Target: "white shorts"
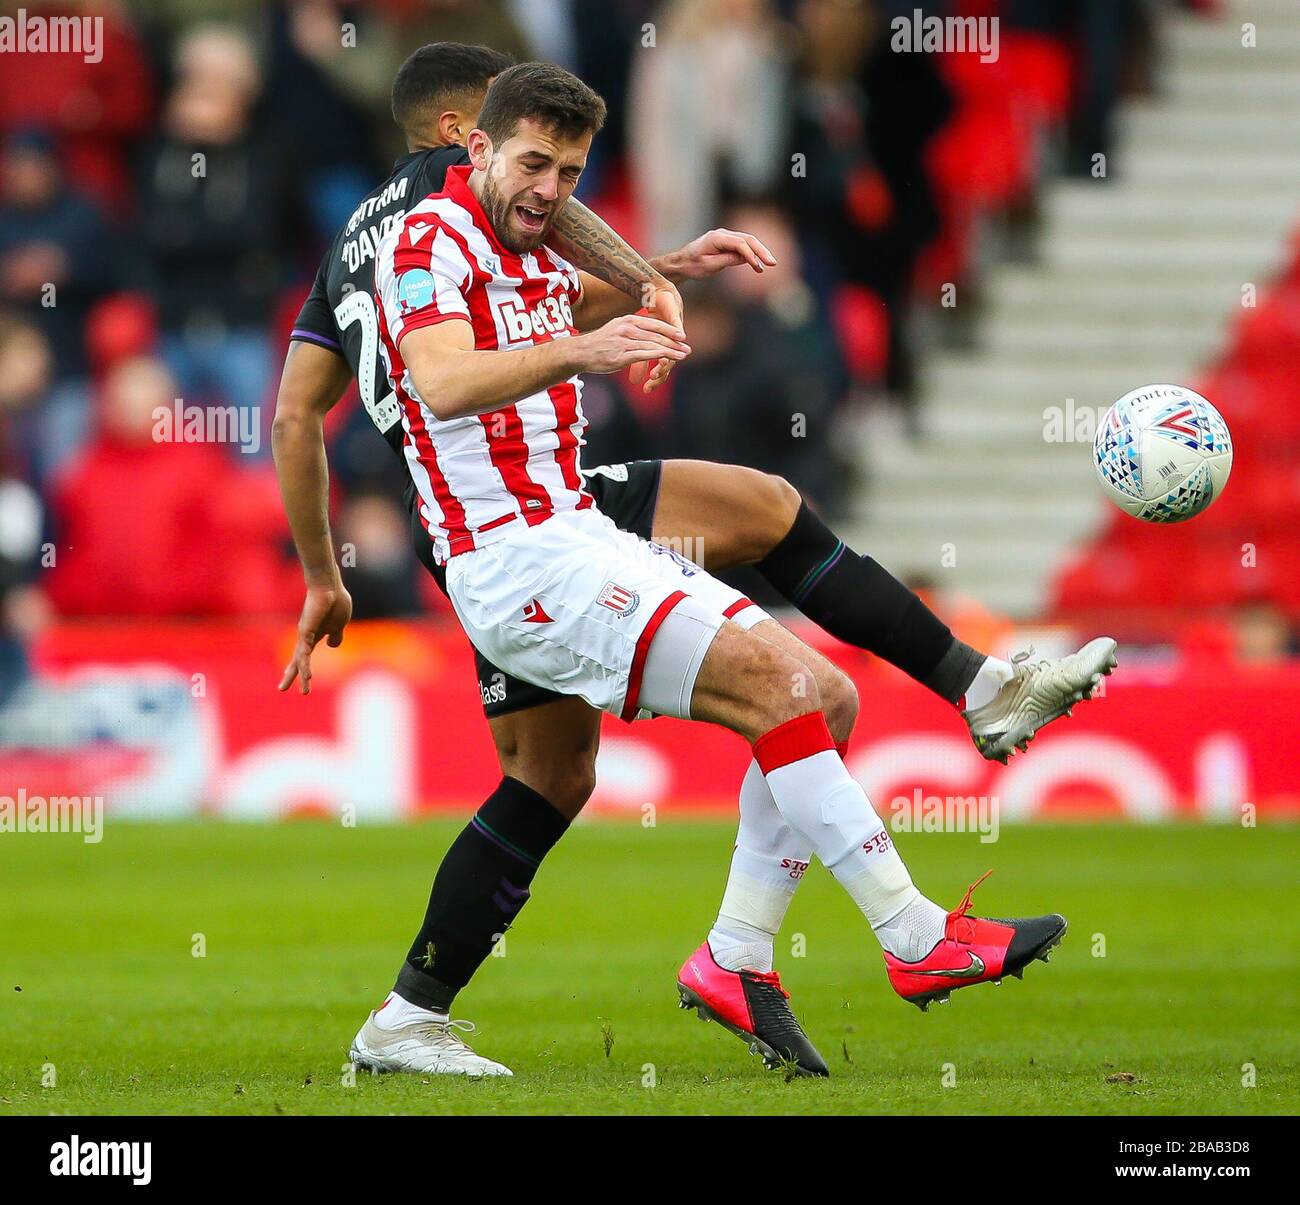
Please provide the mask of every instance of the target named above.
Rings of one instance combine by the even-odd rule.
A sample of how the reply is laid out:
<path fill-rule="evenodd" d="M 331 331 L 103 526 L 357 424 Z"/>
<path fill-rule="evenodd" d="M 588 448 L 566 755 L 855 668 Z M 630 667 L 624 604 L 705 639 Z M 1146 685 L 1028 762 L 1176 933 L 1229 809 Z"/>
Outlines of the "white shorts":
<path fill-rule="evenodd" d="M 761 608 L 684 557 L 621 530 L 595 508 L 559 513 L 532 527 L 520 523 L 490 544 L 447 561 L 447 593 L 470 640 L 487 659 L 511 675 L 558 693 L 579 696 L 596 708 L 631 721 L 641 712 L 687 717 L 694 678 L 715 633 L 728 618 L 747 628 L 769 617 Z M 658 642 L 654 639 L 669 615 L 674 617 Z"/>

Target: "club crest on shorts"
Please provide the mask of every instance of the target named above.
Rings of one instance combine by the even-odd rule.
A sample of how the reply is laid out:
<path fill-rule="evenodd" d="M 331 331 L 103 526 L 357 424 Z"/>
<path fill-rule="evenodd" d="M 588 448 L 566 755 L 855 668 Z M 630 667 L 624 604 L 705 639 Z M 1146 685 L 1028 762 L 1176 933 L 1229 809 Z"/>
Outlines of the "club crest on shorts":
<path fill-rule="evenodd" d="M 621 618 L 631 615 L 637 608 L 639 604 L 639 595 L 636 591 L 630 590 L 613 582 L 607 582 L 602 588 L 596 599 L 596 603 L 613 611 Z"/>

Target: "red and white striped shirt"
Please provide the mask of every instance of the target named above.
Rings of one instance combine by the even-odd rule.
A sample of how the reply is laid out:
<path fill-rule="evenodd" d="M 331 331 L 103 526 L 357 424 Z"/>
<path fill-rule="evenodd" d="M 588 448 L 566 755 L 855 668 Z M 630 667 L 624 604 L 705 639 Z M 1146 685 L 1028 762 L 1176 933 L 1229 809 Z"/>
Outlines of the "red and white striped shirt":
<path fill-rule="evenodd" d="M 437 419 L 415 388 L 398 348 L 405 333 L 451 318 L 470 321 L 477 350 L 511 350 L 574 336 L 572 305 L 582 294 L 577 269 L 545 247 L 520 256 L 503 247 L 468 184 L 469 165 L 449 168 L 442 191 L 416 204 L 379 244 L 375 273 L 381 348 L 401 410 L 407 466 L 420 497 L 419 511 L 439 562 L 487 543 L 516 520 L 536 525 L 557 512 L 591 507 L 593 500 L 584 489 L 577 456 L 586 426 L 581 407 L 581 382 L 577 376 L 494 411 L 445 421 Z"/>

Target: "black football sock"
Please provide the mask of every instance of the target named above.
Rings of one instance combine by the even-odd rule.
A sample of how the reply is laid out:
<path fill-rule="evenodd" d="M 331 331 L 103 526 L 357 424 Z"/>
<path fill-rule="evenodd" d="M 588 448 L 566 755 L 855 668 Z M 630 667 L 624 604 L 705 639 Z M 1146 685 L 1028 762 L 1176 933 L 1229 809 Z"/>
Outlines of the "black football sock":
<path fill-rule="evenodd" d="M 449 848 L 437 872 L 422 927 L 397 978 L 394 990 L 410 1003 L 445 1013 L 457 992 L 466 985 L 529 898 L 531 882 L 542 860 L 568 828 L 568 822 L 544 797 L 518 780 L 506 776 Z"/>
<path fill-rule="evenodd" d="M 986 660 L 986 655 L 953 637 L 951 646 L 928 676 L 923 680 L 923 684 L 956 706 L 964 706 L 964 696 Z"/>
<path fill-rule="evenodd" d="M 881 657 L 956 706 L 985 659 L 984 655 L 955 639 L 951 632 L 916 595 L 869 556 L 860 556 L 847 547 L 804 502 L 786 536 L 755 568 L 787 600 L 834 637 Z"/>

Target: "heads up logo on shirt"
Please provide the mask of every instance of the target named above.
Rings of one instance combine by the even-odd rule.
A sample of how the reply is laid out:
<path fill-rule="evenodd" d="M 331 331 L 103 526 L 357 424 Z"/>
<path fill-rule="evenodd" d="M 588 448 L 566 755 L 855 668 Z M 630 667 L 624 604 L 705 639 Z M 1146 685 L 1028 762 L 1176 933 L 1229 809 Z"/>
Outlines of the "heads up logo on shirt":
<path fill-rule="evenodd" d="M 399 277 L 397 284 L 399 302 L 403 317 L 432 304 L 435 294 L 435 283 L 432 274 L 428 270 L 418 268 L 407 271 Z"/>

